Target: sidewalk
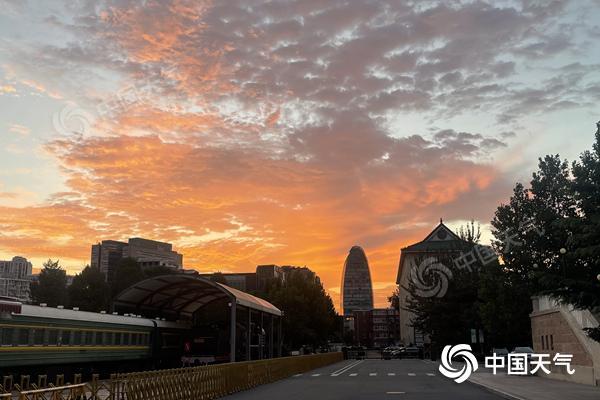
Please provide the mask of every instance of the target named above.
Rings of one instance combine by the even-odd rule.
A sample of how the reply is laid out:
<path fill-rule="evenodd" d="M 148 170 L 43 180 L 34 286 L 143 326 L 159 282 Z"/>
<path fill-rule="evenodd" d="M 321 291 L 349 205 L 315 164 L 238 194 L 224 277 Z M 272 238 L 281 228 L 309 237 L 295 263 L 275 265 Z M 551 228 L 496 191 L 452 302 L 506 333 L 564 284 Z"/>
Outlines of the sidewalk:
<path fill-rule="evenodd" d="M 472 383 L 483 387 L 508 399 L 519 400 L 600 400 L 600 388 L 591 386 L 578 384 L 533 376 L 518 376 L 502 374 L 499 373 L 495 375 L 489 372 L 477 372 L 472 374 L 468 381 Z"/>

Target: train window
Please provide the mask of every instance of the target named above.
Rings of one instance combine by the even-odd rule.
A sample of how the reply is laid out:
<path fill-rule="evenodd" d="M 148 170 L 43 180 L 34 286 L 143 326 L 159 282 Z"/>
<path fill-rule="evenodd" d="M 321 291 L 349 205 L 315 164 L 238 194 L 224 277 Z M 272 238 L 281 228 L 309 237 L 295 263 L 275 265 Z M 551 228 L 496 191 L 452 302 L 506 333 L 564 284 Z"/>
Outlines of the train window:
<path fill-rule="evenodd" d="M 133 335 L 132 333 L 132 345 L 139 345 L 139 339 L 140 335 L 138 333 L 134 333 Z"/>
<path fill-rule="evenodd" d="M 116 345 L 120 345 L 121 343 L 121 334 L 120 332 L 116 332 L 115 335 L 115 343 Z"/>
<path fill-rule="evenodd" d="M 70 345 L 71 343 L 70 338 L 71 340 L 71 331 L 67 330 L 63 330 L 62 333 L 61 340 L 61 344 L 64 345 Z"/>
<path fill-rule="evenodd" d="M 130 343 L 130 333 L 124 333 L 123 336 L 123 345 L 129 345 Z"/>
<path fill-rule="evenodd" d="M 87 331 L 89 332 L 85 332 L 85 344 L 87 345 L 91 345 L 93 344 L 93 340 L 94 332 Z"/>
<path fill-rule="evenodd" d="M 0 344 L 3 345 L 12 345 L 13 343 L 13 333 L 14 329 L 12 328 L 6 328 L 6 327 L 1 329 Z"/>
<path fill-rule="evenodd" d="M 49 330 L 48 341 L 48 345 L 52 346 L 56 346 L 58 342 L 58 330 L 56 329 L 51 329 Z"/>
<path fill-rule="evenodd" d="M 44 336 L 45 330 L 43 329 L 36 329 L 34 330 L 33 339 L 33 344 L 36 345 L 43 345 L 44 343 Z"/>
<path fill-rule="evenodd" d="M 144 345 L 148 345 L 149 341 L 149 336 L 148 334 L 144 334 L 143 337 L 143 343 Z"/>
<path fill-rule="evenodd" d="M 105 333 L 105 337 L 104 344 L 107 345 L 112 345 L 113 343 L 113 332 L 107 332 Z"/>
<path fill-rule="evenodd" d="M 20 345 L 27 345 L 29 342 L 29 329 L 25 328 L 20 328 L 19 330 L 18 328 L 17 339 L 17 344 Z"/>
<path fill-rule="evenodd" d="M 75 331 L 73 337 L 73 345 L 81 345 L 82 343 L 82 332 L 80 331 Z"/>
<path fill-rule="evenodd" d="M 98 345 L 102 345 L 103 343 L 103 333 L 101 332 L 96 332 L 95 335 L 95 344 Z"/>

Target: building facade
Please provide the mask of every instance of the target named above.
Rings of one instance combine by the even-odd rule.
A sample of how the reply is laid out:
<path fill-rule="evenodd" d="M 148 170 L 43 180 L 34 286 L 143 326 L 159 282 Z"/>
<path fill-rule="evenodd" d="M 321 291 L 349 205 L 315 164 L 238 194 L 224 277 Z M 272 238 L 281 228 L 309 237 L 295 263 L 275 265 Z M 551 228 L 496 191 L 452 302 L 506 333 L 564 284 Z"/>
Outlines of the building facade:
<path fill-rule="evenodd" d="M 530 315 L 532 332 L 532 339 L 534 351 L 541 354 L 550 354 L 551 359 L 557 353 L 574 355 L 571 364 L 575 372 L 571 374 L 567 373 L 565 367 L 552 365 L 547 367 L 552 371 L 547 375 L 543 373 L 539 375 L 549 378 L 568 381 L 596 386 L 600 386 L 600 344 L 587 336 L 583 329 L 597 327 L 600 322 L 600 315 L 595 315 L 587 310 L 577 310 L 568 305 L 563 305 L 546 296 L 537 296 L 532 298 L 533 311 Z"/>
<path fill-rule="evenodd" d="M 350 250 L 344 264 L 343 271 L 341 293 L 341 302 L 344 316 L 351 317 L 355 310 L 369 310 L 373 309 L 373 297 L 372 284 L 368 261 L 364 250 L 358 246 L 353 246 Z"/>
<path fill-rule="evenodd" d="M 0 261 L 0 296 L 14 298 L 26 302 L 30 301 L 30 286 L 32 274 L 32 264 L 25 258 L 16 256 L 10 261 Z"/>
<path fill-rule="evenodd" d="M 399 325 L 399 314 L 397 309 L 389 308 L 378 308 L 369 310 L 355 310 L 352 317 L 353 325 L 353 338 L 355 344 L 372 348 L 383 348 L 398 344 L 400 338 Z"/>
<path fill-rule="evenodd" d="M 417 274 L 418 269 L 427 269 L 427 263 L 433 261 L 432 265 L 439 263 L 448 268 L 453 268 L 453 260 L 472 249 L 472 245 L 463 240 L 440 221 L 440 223 L 424 240 L 401 249 L 397 278 L 396 282 L 399 286 L 399 309 L 401 342 L 405 345 L 415 344 L 421 346 L 426 339 L 423 334 L 415 330 L 412 324 L 413 314 L 407 308 L 410 296 L 407 290 L 411 279 L 416 276 L 421 276 L 427 271 L 421 271 Z"/>
<path fill-rule="evenodd" d="M 172 244 L 158 241 L 140 238 L 130 238 L 128 242 L 124 242 L 112 240 L 106 240 L 91 246 L 91 257 L 90 266 L 97 267 L 106 275 L 108 281 L 112 280 L 117 266 L 122 259 L 127 258 L 135 259 L 142 268 L 146 268 L 160 266 L 164 266 L 176 269 L 183 269 L 183 255 L 172 250 Z"/>
<path fill-rule="evenodd" d="M 276 280 L 280 282 L 285 282 L 287 275 L 293 271 L 303 274 L 308 278 L 318 280 L 313 271 L 305 267 L 281 266 L 271 264 L 266 265 L 257 265 L 255 272 L 223 273 L 210 273 L 200 274 L 198 275 L 213 280 L 222 280 L 226 285 L 242 291 L 252 293 L 264 290 L 269 281 Z"/>

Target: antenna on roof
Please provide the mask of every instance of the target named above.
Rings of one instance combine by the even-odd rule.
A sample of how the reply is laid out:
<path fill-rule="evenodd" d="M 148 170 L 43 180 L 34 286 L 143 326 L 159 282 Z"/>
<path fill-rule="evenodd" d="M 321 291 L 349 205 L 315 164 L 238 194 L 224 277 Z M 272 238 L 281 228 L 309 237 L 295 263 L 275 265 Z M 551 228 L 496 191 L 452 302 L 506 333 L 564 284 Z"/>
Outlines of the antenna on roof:
<path fill-rule="evenodd" d="M 443 224 L 443 220 L 444 219 L 440 218 L 440 224 Z"/>

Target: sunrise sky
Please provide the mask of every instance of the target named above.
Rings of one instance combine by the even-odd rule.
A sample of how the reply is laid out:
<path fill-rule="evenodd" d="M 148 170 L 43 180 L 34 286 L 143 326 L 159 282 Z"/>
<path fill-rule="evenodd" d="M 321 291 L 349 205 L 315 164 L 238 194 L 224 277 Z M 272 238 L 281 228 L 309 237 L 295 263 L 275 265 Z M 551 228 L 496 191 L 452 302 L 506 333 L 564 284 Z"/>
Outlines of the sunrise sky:
<path fill-rule="evenodd" d="M 362 245 L 369 259 L 378 306 L 386 306 L 385 297 L 393 290 L 400 248 L 423 238 L 442 217 L 452 229 L 473 218 L 487 225 L 499 203 L 508 199 L 515 181 L 528 181 L 538 157 L 553 152 L 571 160 L 591 146 L 600 104 L 600 1 L 497 1 L 436 2 L 298 0 L 267 3 L 256 1 L 114 1 L 108 2 L 0 1 L 0 259 L 27 256 L 38 269 L 45 258 L 57 258 L 73 274 L 89 262 L 90 245 L 100 240 L 138 236 L 171 242 L 184 256 L 185 267 L 204 271 L 252 271 L 258 263 L 305 265 L 317 272 L 338 306 L 342 266 L 350 246 Z"/>

